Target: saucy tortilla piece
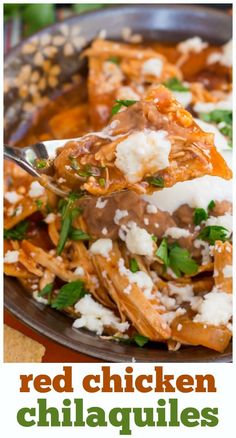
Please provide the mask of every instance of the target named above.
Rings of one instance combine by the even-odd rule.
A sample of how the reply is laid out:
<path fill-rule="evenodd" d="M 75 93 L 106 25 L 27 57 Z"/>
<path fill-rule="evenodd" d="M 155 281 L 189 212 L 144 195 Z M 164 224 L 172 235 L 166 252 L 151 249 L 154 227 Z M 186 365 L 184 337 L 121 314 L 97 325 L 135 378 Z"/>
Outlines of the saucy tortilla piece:
<path fill-rule="evenodd" d="M 231 243 L 227 241 L 223 242 L 219 240 L 215 242 L 214 249 L 214 278 L 215 284 L 218 290 L 228 293 L 232 294 L 233 288 L 233 279 L 232 277 L 233 273 L 232 262 L 233 252 L 233 248 Z"/>
<path fill-rule="evenodd" d="M 232 337 L 232 333 L 228 328 L 222 325 L 216 326 L 212 325 L 208 325 L 201 323 L 197 322 L 193 322 L 189 316 L 184 315 L 174 319 L 171 327 L 172 331 L 172 338 L 178 342 L 189 345 L 201 345 L 210 349 L 223 353 L 229 344 Z"/>
<path fill-rule="evenodd" d="M 132 190 L 140 194 L 151 193 L 164 187 L 170 187 L 179 182 L 196 178 L 208 174 L 228 179 L 232 178 L 232 173 L 223 158 L 217 151 L 214 145 L 214 135 L 201 130 L 192 117 L 174 98 L 171 92 L 161 84 L 149 91 L 145 99 L 134 103 L 113 116 L 108 126 L 100 132 L 90 133 L 73 142 L 68 142 L 58 153 L 54 162 L 55 170 L 54 178 L 65 187 L 74 190 L 83 190 L 95 196 L 101 196 L 127 189 Z"/>
<path fill-rule="evenodd" d="M 182 79 L 182 74 L 178 67 L 168 61 L 166 57 L 151 48 L 143 47 L 97 39 L 92 43 L 91 47 L 84 52 L 84 56 L 88 56 L 89 61 L 88 89 L 90 108 L 90 115 L 92 124 L 96 129 L 100 129 L 108 123 L 110 116 L 111 109 L 116 99 L 134 99 L 139 100 L 147 88 L 150 84 L 161 83 L 166 81 L 171 78 L 177 78 Z"/>

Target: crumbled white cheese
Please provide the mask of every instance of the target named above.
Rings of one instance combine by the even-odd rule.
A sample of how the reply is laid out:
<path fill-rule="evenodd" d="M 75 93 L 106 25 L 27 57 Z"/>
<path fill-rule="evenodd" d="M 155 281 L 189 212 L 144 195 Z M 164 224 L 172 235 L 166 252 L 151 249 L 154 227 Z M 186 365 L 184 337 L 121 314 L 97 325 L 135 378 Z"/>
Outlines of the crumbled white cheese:
<path fill-rule="evenodd" d="M 106 258 L 109 258 L 109 254 L 112 249 L 112 240 L 107 238 L 101 238 L 96 241 L 90 246 L 90 252 L 93 254 L 101 255 Z"/>
<path fill-rule="evenodd" d="M 6 192 L 4 195 L 4 197 L 9 203 L 14 204 L 18 202 L 18 201 L 22 199 L 22 196 L 18 194 L 18 193 L 14 191 L 9 191 L 11 192 Z"/>
<path fill-rule="evenodd" d="M 150 214 L 154 214 L 158 212 L 158 210 L 156 206 L 152 204 L 147 204 L 146 209 L 147 213 Z"/>
<path fill-rule="evenodd" d="M 202 119 L 194 118 L 195 121 L 201 129 L 205 132 L 213 133 L 214 135 L 214 144 L 219 152 L 229 149 L 228 142 L 226 138 L 219 130 L 215 125 L 211 124 L 201 120 Z"/>
<path fill-rule="evenodd" d="M 172 91 L 172 93 L 177 101 L 184 107 L 186 108 L 191 103 L 192 99 L 192 93 L 189 91 Z"/>
<path fill-rule="evenodd" d="M 177 326 L 177 331 L 181 331 L 183 327 L 183 325 L 179 323 Z"/>
<path fill-rule="evenodd" d="M 169 153 L 171 149 L 171 143 L 168 139 L 166 131 L 161 130 L 159 131 L 145 130 L 145 131 L 132 134 L 118 144 L 116 150 L 116 159 L 115 164 L 124 174 L 127 180 L 131 183 L 135 183 L 141 181 L 146 174 L 153 174 L 159 170 L 166 168 L 169 164 Z"/>
<path fill-rule="evenodd" d="M 232 100 L 232 93 L 228 94 L 227 99 L 221 101 L 215 102 L 199 102 L 194 105 L 194 111 L 198 113 L 208 113 L 218 109 L 223 110 L 232 110 L 233 101 Z"/>
<path fill-rule="evenodd" d="M 144 219 L 144 223 L 145 225 L 149 225 L 149 219 L 145 217 Z"/>
<path fill-rule="evenodd" d="M 100 285 L 99 281 L 96 275 L 91 275 L 90 278 L 93 284 L 94 284 L 94 288 L 97 289 Z"/>
<path fill-rule="evenodd" d="M 196 239 L 194 242 L 195 249 L 196 248 L 201 248 L 201 245 L 203 248 L 201 252 L 202 260 L 202 265 L 208 265 L 208 263 L 211 263 L 211 254 L 210 247 L 209 243 L 205 242 L 205 241 L 200 239 Z"/>
<path fill-rule="evenodd" d="M 192 310 L 197 311 L 197 310 L 202 302 L 203 300 L 204 299 L 200 296 L 196 296 L 198 295 L 195 296 L 194 295 L 190 301 L 190 305 Z"/>
<path fill-rule="evenodd" d="M 163 63 L 162 59 L 158 58 L 151 58 L 143 63 L 142 68 L 142 74 L 147 75 L 151 75 L 156 77 L 160 77 L 162 73 L 163 69 Z"/>
<path fill-rule="evenodd" d="M 151 299 L 153 298 L 152 294 L 153 284 L 151 277 L 146 273 L 142 271 L 137 271 L 136 273 L 132 273 L 132 278 L 129 277 L 130 281 L 138 285 L 138 287 L 142 289 L 146 298 Z"/>
<path fill-rule="evenodd" d="M 105 80 L 104 82 L 103 80 L 100 86 L 99 91 L 104 93 L 109 92 L 110 92 L 114 89 L 119 87 L 124 77 L 123 73 L 119 65 L 109 61 L 105 61 L 103 64 L 103 72 Z"/>
<path fill-rule="evenodd" d="M 38 291 L 33 291 L 33 297 L 38 303 L 46 305 L 48 304 L 48 299 L 45 298 L 38 295 Z"/>
<path fill-rule="evenodd" d="M 23 206 L 22 205 L 18 205 L 15 210 L 14 215 L 17 216 L 21 215 L 23 211 Z"/>
<path fill-rule="evenodd" d="M 206 226 L 211 226 L 213 225 L 225 227 L 229 232 L 229 236 L 232 233 L 233 229 L 233 222 L 232 215 L 228 213 L 224 214 L 226 215 L 218 216 L 219 217 L 211 216 L 209 217 L 206 222 Z"/>
<path fill-rule="evenodd" d="M 53 213 L 49 213 L 44 220 L 44 222 L 46 222 L 48 224 L 53 223 L 55 221 L 56 217 L 57 216 Z"/>
<path fill-rule="evenodd" d="M 160 280 L 160 278 L 157 274 L 156 271 L 150 270 L 150 274 L 153 281 L 156 282 Z"/>
<path fill-rule="evenodd" d="M 126 331 L 129 327 L 129 322 L 120 322 L 119 318 L 114 314 L 114 312 L 107 308 L 102 305 L 94 300 L 91 295 L 87 294 L 76 303 L 74 307 L 76 312 L 80 312 L 81 317 L 75 320 L 73 324 L 73 328 L 78 328 L 85 327 L 92 331 L 96 332 L 100 336 L 103 332 L 105 327 L 111 327 L 122 333 Z"/>
<path fill-rule="evenodd" d="M 132 29 L 129 27 L 124 27 L 123 29 L 122 27 L 121 35 L 124 41 L 132 43 L 141 43 L 143 39 L 142 35 L 140 34 L 134 34 L 132 33 Z M 142 53 L 141 54 L 142 56 Z"/>
<path fill-rule="evenodd" d="M 12 206 L 6 210 L 6 213 L 8 217 L 11 217 L 15 215 L 15 208 Z"/>
<path fill-rule="evenodd" d="M 19 251 L 15 250 L 8 250 L 5 255 L 4 258 L 4 262 L 8 264 L 10 264 L 17 263 L 19 259 Z"/>
<path fill-rule="evenodd" d="M 30 191 L 29 189 L 28 195 L 33 198 L 36 198 L 42 196 L 45 192 L 45 191 L 44 187 L 40 185 L 41 184 L 37 181 L 33 181 L 30 186 Z"/>
<path fill-rule="evenodd" d="M 227 265 L 223 268 L 223 272 L 224 278 L 231 278 L 233 274 L 232 267 L 232 265 Z"/>
<path fill-rule="evenodd" d="M 194 242 L 195 249 L 196 248 L 204 247 L 203 248 L 201 252 L 202 258 L 202 265 L 206 265 L 210 263 L 211 261 L 211 256 L 210 247 L 208 243 L 200 239 L 196 239 Z"/>
<path fill-rule="evenodd" d="M 182 315 L 186 313 L 186 310 L 183 308 L 180 307 L 174 311 L 167 312 L 162 314 L 161 316 L 164 321 L 169 325 L 171 325 L 171 324 L 175 318 Z"/>
<path fill-rule="evenodd" d="M 98 198 L 96 204 L 96 208 L 101 209 L 103 209 L 106 205 L 108 201 L 109 200 L 103 200 L 102 198 Z"/>
<path fill-rule="evenodd" d="M 226 44 L 222 46 L 222 51 L 220 52 L 212 52 L 209 56 L 207 60 L 207 62 L 210 66 L 210 64 L 218 63 L 218 62 L 222 65 L 226 66 L 227 67 L 231 67 L 232 65 L 232 49 L 233 51 L 232 44 L 232 40 L 231 40 L 226 43 Z"/>
<path fill-rule="evenodd" d="M 75 269 L 74 274 L 82 277 L 86 274 L 85 273 L 84 268 L 80 266 L 79 266 Z"/>
<path fill-rule="evenodd" d="M 132 288 L 131 284 L 130 284 L 122 291 L 126 294 L 129 294 L 130 293 Z"/>
<path fill-rule="evenodd" d="M 164 309 L 169 311 L 174 310 L 176 309 L 177 303 L 175 298 L 169 297 L 169 296 L 159 292 L 158 291 L 156 295 L 157 297 L 161 303 L 164 307 Z"/>
<path fill-rule="evenodd" d="M 62 184 L 67 181 L 65 180 L 67 179 L 60 177 L 57 182 L 60 184 Z"/>
<path fill-rule="evenodd" d="M 199 53 L 208 46 L 208 43 L 203 41 L 200 37 L 196 36 L 191 38 L 190 38 L 183 41 L 177 45 L 178 50 L 182 53 L 185 54 L 189 54 L 190 52 Z"/>
<path fill-rule="evenodd" d="M 175 227 L 168 227 L 170 228 L 166 229 L 165 234 L 167 236 L 169 236 L 175 239 L 178 239 L 182 237 L 187 237 L 191 236 L 191 234 L 189 230 L 183 228 Z"/>
<path fill-rule="evenodd" d="M 151 235 L 143 228 L 140 228 L 136 223 L 132 222 L 130 228 L 127 232 L 125 242 L 128 249 L 131 253 L 139 255 L 151 256 L 153 255 L 154 247 L 154 242 Z"/>
<path fill-rule="evenodd" d="M 128 216 L 128 212 L 127 210 L 123 210 L 117 209 L 115 212 L 114 220 L 113 218 L 115 224 L 119 225 L 119 221 L 123 218 Z"/>
<path fill-rule="evenodd" d="M 124 259 L 120 258 L 118 262 L 118 266 L 120 274 L 127 277 L 130 282 L 132 283 L 136 283 L 139 288 L 142 289 L 145 295 L 148 299 L 152 298 L 152 294 L 151 294 L 153 287 L 153 282 L 150 276 L 146 273 L 142 271 L 138 271 L 134 273 L 133 273 L 128 269 L 125 267 L 124 263 Z"/>
<path fill-rule="evenodd" d="M 117 94 L 117 99 L 124 100 L 133 100 L 138 101 L 140 100 L 140 96 L 129 86 L 122 86 L 124 87 L 120 87 Z"/>
<path fill-rule="evenodd" d="M 103 235 L 107 235 L 108 233 L 108 231 L 106 227 L 104 227 L 101 232 L 102 232 Z"/>
<path fill-rule="evenodd" d="M 190 302 L 194 296 L 193 289 L 192 285 L 177 286 L 174 284 L 170 282 L 168 284 L 170 295 L 174 295 L 178 304 L 180 304 L 184 302 Z"/>
<path fill-rule="evenodd" d="M 221 324 L 226 325 L 230 320 L 232 316 L 232 295 L 222 292 L 217 291 L 217 289 L 213 289 L 211 292 L 205 295 L 203 300 L 198 308 L 198 314 L 194 318 L 193 322 L 199 322 L 214 325 L 219 325 Z"/>

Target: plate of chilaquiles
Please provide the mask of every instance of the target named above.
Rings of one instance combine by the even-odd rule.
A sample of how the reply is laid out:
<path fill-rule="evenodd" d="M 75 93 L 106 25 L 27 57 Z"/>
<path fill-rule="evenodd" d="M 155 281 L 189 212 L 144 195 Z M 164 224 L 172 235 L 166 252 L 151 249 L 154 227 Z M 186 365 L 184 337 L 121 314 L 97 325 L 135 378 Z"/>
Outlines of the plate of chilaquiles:
<path fill-rule="evenodd" d="M 36 98 L 27 128 L 11 141 L 19 147 L 50 139 L 74 138 L 58 149 L 50 176 L 45 174 L 40 182 L 11 162 L 5 162 L 4 217 L 4 239 L 5 305 L 20 319 L 47 336 L 76 350 L 104 359 L 118 361 L 231 361 L 230 347 L 232 332 L 232 57 L 230 37 L 217 44 L 189 29 L 186 37 L 176 37 L 176 23 L 174 42 L 169 35 L 148 39 L 126 27 L 122 28 L 120 40 L 114 40 L 102 29 L 77 53 L 69 52 L 67 27 L 72 28 L 100 17 L 100 28 L 107 16 L 120 13 L 119 8 L 109 9 L 75 18 L 63 24 L 63 31 L 59 36 L 60 24 L 41 32 L 35 42 L 35 52 L 41 50 L 43 61 L 31 52 L 28 62 L 17 74 L 18 91 L 27 108 L 23 85 L 28 81 L 28 88 L 33 87 L 35 96 L 44 86 L 44 78 L 55 95 L 40 105 Z M 58 66 L 44 55 L 46 37 L 66 55 L 88 65 L 86 72 L 75 74 L 72 84 L 64 84 L 60 75 L 66 63 L 65 58 Z M 46 188 L 48 179 L 54 182 L 66 193 L 65 197 L 56 196 Z M 224 14 L 207 10 L 208 20 L 231 20 Z M 166 8 L 152 7 L 145 9 L 147 15 L 158 14 Z M 35 165 L 40 169 L 47 169 L 49 162 L 39 159 Z M 29 52 L 33 41 L 28 41 L 17 51 Z M 183 10 L 173 6 L 166 9 L 177 15 Z M 140 20 L 143 9 L 138 7 Z M 137 10 L 132 6 L 125 11 Z M 34 56 L 38 63 L 30 61 Z"/>

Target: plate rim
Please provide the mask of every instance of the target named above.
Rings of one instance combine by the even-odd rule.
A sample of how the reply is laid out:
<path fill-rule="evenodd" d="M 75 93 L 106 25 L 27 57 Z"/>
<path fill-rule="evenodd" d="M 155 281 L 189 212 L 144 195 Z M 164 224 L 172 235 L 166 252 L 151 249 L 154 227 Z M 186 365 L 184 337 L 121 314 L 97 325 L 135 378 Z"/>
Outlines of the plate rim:
<path fill-rule="evenodd" d="M 20 49 L 24 44 L 31 41 L 34 37 L 39 36 L 47 31 L 47 30 L 56 29 L 62 25 L 63 23 L 67 24 L 71 22 L 79 20 L 80 22 L 90 16 L 98 15 L 105 15 L 109 11 L 113 11 L 115 12 L 124 9 L 132 11 L 139 10 L 155 9 L 159 8 L 160 9 L 181 10 L 192 12 L 197 12 L 211 15 L 225 20 L 232 24 L 232 17 L 225 12 L 221 10 L 216 9 L 206 6 L 201 6 L 201 4 L 167 4 L 163 3 L 159 4 L 128 4 L 112 5 L 108 4 L 108 7 L 89 11 L 82 12 L 82 13 L 73 15 L 63 20 L 44 27 L 30 36 L 24 38 L 17 44 L 4 54 L 4 68 L 6 62 Z"/>

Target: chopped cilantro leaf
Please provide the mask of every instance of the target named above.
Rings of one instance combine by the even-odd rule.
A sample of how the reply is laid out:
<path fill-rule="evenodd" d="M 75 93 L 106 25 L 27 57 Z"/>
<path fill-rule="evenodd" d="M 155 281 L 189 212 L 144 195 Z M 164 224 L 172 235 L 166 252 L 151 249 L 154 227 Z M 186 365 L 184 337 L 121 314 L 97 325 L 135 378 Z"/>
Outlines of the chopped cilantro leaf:
<path fill-rule="evenodd" d="M 134 273 L 137 273 L 135 272 L 139 271 L 139 267 L 137 262 L 135 258 L 131 258 L 130 261 L 129 266 L 130 264 L 130 271 Z"/>
<path fill-rule="evenodd" d="M 120 62 L 120 58 L 116 56 L 111 56 L 106 60 L 109 62 L 111 62 L 118 65 Z"/>
<path fill-rule="evenodd" d="M 164 263 L 167 268 L 168 264 L 168 246 L 166 238 L 164 238 L 161 243 L 157 251 L 156 252 L 156 256 L 160 258 Z"/>
<path fill-rule="evenodd" d="M 72 240 L 78 241 L 79 240 L 89 240 L 91 237 L 86 233 L 80 229 L 77 229 L 73 227 L 71 227 L 69 233 L 69 238 Z"/>
<path fill-rule="evenodd" d="M 42 209 L 41 208 L 43 204 L 43 201 L 39 199 L 38 199 L 36 200 L 35 201 L 36 205 L 38 209 Z"/>
<path fill-rule="evenodd" d="M 36 159 L 35 162 L 35 164 L 34 164 L 37 169 L 42 169 L 46 167 L 47 165 L 47 160 L 45 159 Z"/>
<path fill-rule="evenodd" d="M 196 273 L 198 270 L 198 266 L 196 262 L 192 259 L 188 251 L 187 250 L 177 246 L 175 246 L 170 250 L 169 255 L 169 266 L 177 276 L 178 277 L 179 277 L 183 274 L 191 275 L 192 274 Z"/>
<path fill-rule="evenodd" d="M 136 103 L 138 101 L 134 100 L 126 100 L 116 99 L 116 103 L 113 107 L 111 112 L 113 116 L 114 115 L 117 114 L 122 107 L 123 106 L 128 107 Z"/>
<path fill-rule="evenodd" d="M 232 122 L 233 118 L 232 114 L 232 110 L 222 110 L 218 109 L 212 111 L 208 113 L 200 113 L 199 117 L 203 120 L 209 123 L 215 123 L 222 134 L 226 136 L 228 139 L 228 143 L 229 147 L 232 147 Z"/>
<path fill-rule="evenodd" d="M 51 294 L 51 293 L 53 289 L 53 283 L 48 283 L 38 294 L 39 297 L 43 297 L 47 295 Z"/>
<path fill-rule="evenodd" d="M 164 87 L 165 86 L 172 91 L 186 92 L 189 91 L 189 88 L 184 85 L 180 80 L 175 77 L 173 78 L 172 78 L 163 83 Z"/>
<path fill-rule="evenodd" d="M 113 336 L 113 339 L 117 340 L 125 344 L 136 344 L 140 347 L 142 347 L 149 342 L 149 339 L 146 337 L 142 335 L 137 333 L 131 337 L 127 338 L 125 337 Z"/>
<path fill-rule="evenodd" d="M 207 241 L 212 245 L 214 245 L 215 241 L 219 240 L 224 242 L 224 241 L 228 240 L 230 234 L 228 230 L 225 227 L 214 225 L 210 226 L 207 226 L 201 230 L 201 231 L 198 236 L 198 238 L 203 239 L 201 240 Z"/>
<path fill-rule="evenodd" d="M 99 178 L 98 183 L 99 181 L 99 185 L 102 187 L 105 187 L 106 182 L 105 178 Z"/>
<path fill-rule="evenodd" d="M 190 275 L 198 271 L 198 266 L 196 262 L 192 259 L 189 253 L 186 249 L 181 248 L 177 243 L 171 244 L 173 245 L 168 245 L 166 238 L 164 238 L 161 243 L 155 255 L 160 258 L 164 262 L 165 268 L 170 267 L 179 278 L 182 274 L 186 274 Z"/>
<path fill-rule="evenodd" d="M 86 294 L 86 290 L 84 285 L 84 281 L 78 280 L 66 284 L 60 289 L 58 294 L 54 301 L 51 303 L 52 307 L 61 310 L 73 305 Z"/>
<path fill-rule="evenodd" d="M 139 347 L 143 347 L 144 345 L 148 343 L 149 339 L 148 338 L 144 336 L 139 334 L 135 334 L 133 337 L 134 341 Z"/>
<path fill-rule="evenodd" d="M 60 234 L 57 249 L 57 255 L 60 255 L 64 248 L 66 242 L 69 236 L 70 231 L 72 223 L 75 218 L 79 213 L 80 215 L 81 209 L 79 208 L 74 206 L 75 201 L 81 197 L 83 192 L 79 193 L 71 192 L 69 195 L 67 200 L 62 199 L 59 203 L 59 209 L 61 213 L 62 217 Z"/>
<path fill-rule="evenodd" d="M 207 209 L 209 210 L 207 211 L 212 211 L 210 210 L 214 209 L 215 205 L 216 205 L 214 200 L 211 200 L 209 204 L 208 205 Z"/>
<path fill-rule="evenodd" d="M 159 176 L 160 177 L 156 177 L 152 176 L 154 177 L 147 177 L 146 180 L 149 184 L 154 186 L 163 188 L 164 186 L 164 181 L 163 177 Z"/>
<path fill-rule="evenodd" d="M 9 240 L 22 240 L 26 238 L 26 233 L 29 225 L 28 221 L 22 221 L 14 227 L 8 230 L 4 229 L 4 239 Z"/>
<path fill-rule="evenodd" d="M 194 212 L 194 216 L 193 220 L 195 225 L 199 225 L 202 221 L 204 221 L 208 218 L 208 214 L 205 209 L 201 208 L 196 208 Z"/>

